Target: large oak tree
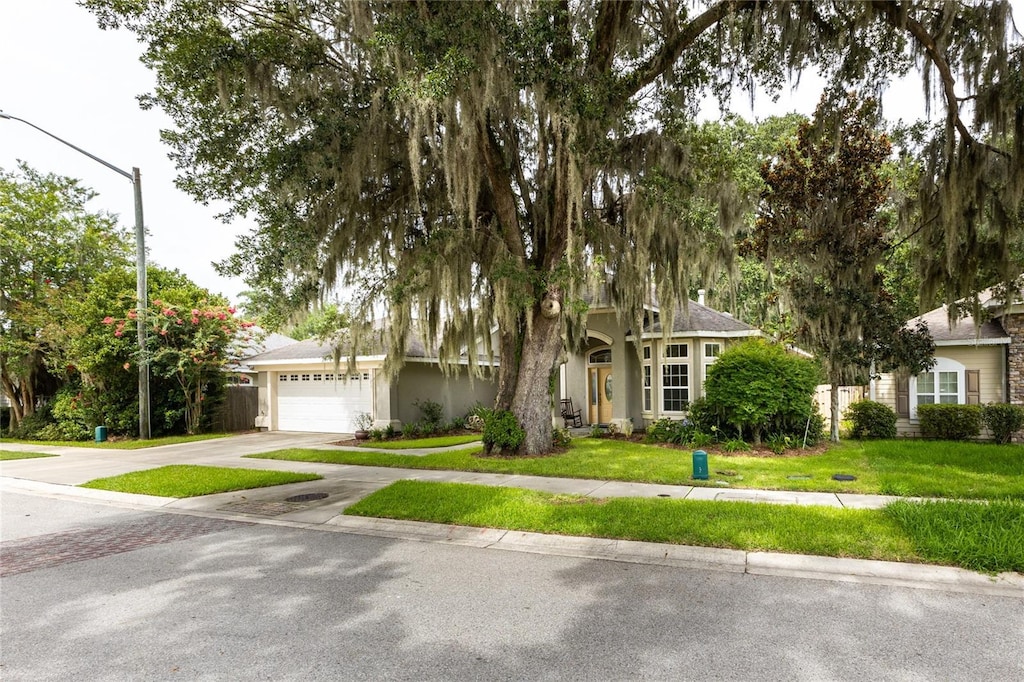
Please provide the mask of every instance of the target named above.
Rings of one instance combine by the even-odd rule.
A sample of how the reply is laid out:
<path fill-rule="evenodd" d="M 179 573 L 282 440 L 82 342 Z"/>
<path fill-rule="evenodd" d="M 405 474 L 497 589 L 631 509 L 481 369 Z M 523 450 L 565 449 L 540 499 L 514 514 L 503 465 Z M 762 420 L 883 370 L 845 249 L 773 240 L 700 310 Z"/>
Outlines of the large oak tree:
<path fill-rule="evenodd" d="M 182 172 L 181 184 L 202 200 L 227 199 L 236 213 L 253 213 L 260 226 L 240 242 L 239 269 L 279 300 L 297 302 L 343 282 L 388 305 L 391 358 L 400 360 L 409 326 L 417 318 L 427 338 L 440 337 L 440 357 L 450 361 L 496 326 L 500 340 L 499 407 L 510 408 L 527 429 L 523 452 L 544 452 L 551 444 L 550 374 L 582 334 L 583 294 L 596 275 L 635 329 L 653 288 L 665 313 L 684 300 L 690 280 L 730 255 L 728 240 L 741 216 L 735 182 L 695 166 L 685 137 L 686 124 L 709 95 L 726 100 L 734 85 L 775 90 L 809 67 L 826 74 L 837 94 L 854 85 L 880 89 L 891 77 L 919 67 L 948 114 L 929 153 L 921 199 L 929 207 L 927 231 L 954 236 L 972 231 L 981 209 L 1006 224 L 1021 198 L 1024 119 L 1019 85 L 1021 53 L 1012 46 L 1007 2 L 791 2 L 658 0 L 629 2 L 372 2 L 333 0 L 84 0 L 105 26 L 126 25 L 147 45 L 144 60 L 158 75 L 158 87 L 144 102 L 166 109 L 177 127 L 164 135 Z M 708 248 L 709 235 L 679 207 L 697 199 L 717 202 L 723 248 Z M 961 276 L 952 264 L 934 271 L 934 277 Z"/>

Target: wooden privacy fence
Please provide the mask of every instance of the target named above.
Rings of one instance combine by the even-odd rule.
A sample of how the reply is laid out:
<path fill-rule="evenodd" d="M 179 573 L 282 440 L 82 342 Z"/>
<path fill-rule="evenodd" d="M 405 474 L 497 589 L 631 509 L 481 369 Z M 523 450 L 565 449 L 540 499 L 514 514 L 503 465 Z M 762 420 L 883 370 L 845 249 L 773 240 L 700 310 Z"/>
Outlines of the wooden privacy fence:
<path fill-rule="evenodd" d="M 226 395 L 218 415 L 214 419 L 213 426 L 214 430 L 229 432 L 254 430 L 254 422 L 258 412 L 258 390 L 257 386 L 235 385 L 228 385 L 226 389 Z"/>

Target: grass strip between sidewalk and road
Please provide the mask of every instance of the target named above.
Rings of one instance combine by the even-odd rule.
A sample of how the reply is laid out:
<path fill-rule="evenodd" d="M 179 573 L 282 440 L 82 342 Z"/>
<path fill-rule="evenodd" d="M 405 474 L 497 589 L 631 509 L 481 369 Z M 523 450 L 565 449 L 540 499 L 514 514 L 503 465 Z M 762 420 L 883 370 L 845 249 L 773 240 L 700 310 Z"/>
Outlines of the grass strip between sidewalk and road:
<path fill-rule="evenodd" d="M 883 510 L 871 510 L 733 502 L 619 498 L 599 499 L 512 488 L 401 480 L 374 493 L 347 509 L 344 514 L 556 534 L 723 548 L 948 565 L 985 572 L 1024 571 L 1024 503 L 1009 501 L 982 503 L 937 501 L 924 503 L 898 502 Z"/>
<path fill-rule="evenodd" d="M 59 455 L 51 454 L 30 452 L 10 451 L 0 451 L 0 461 L 7 461 L 23 459 L 27 459 L 51 457 L 56 457 Z"/>
<path fill-rule="evenodd" d="M 36 445 L 106 449 L 119 450 L 131 450 L 223 438 L 239 434 L 227 433 L 214 433 L 212 434 L 203 434 L 168 436 L 143 440 L 132 439 L 116 440 L 110 440 L 98 443 L 90 440 L 84 441 L 40 441 L 0 438 L 0 443 L 14 443 Z"/>
<path fill-rule="evenodd" d="M 824 453 L 778 457 L 759 457 L 748 454 L 710 454 L 711 481 L 693 481 L 691 451 L 609 439 L 575 438 L 566 452 L 543 457 L 483 457 L 473 448 L 414 456 L 397 453 L 292 449 L 254 455 L 249 457 L 298 461 L 422 469 L 484 472 L 683 485 L 699 485 L 795 491 L 810 491 L 972 499 L 1024 499 L 1024 446 L 928 441 L 851 441 L 838 444 Z M 856 481 L 834 481 L 832 475 L 838 473 L 855 475 Z"/>
<path fill-rule="evenodd" d="M 81 487 L 120 492 L 179 498 L 189 497 L 323 479 L 317 474 L 223 467 L 216 467 L 189 465 L 170 465 L 157 468 L 97 479 L 84 483 Z"/>
<path fill-rule="evenodd" d="M 481 441 L 481 435 L 455 435 L 403 440 L 360 442 L 360 447 L 372 449 L 395 450 L 437 448 L 448 447 Z"/>

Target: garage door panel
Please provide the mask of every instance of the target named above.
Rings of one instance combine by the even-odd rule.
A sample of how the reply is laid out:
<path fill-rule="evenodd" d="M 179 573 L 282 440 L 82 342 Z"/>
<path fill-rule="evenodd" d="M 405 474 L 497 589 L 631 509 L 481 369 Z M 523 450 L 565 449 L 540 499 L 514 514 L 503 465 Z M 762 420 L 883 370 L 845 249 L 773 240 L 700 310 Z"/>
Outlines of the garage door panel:
<path fill-rule="evenodd" d="M 284 380 L 278 382 L 278 429 L 284 431 L 339 432 L 351 432 L 355 430 L 354 418 L 361 412 L 372 413 L 372 384 L 367 380 L 361 381 L 307 380 L 300 374 L 300 380 Z"/>

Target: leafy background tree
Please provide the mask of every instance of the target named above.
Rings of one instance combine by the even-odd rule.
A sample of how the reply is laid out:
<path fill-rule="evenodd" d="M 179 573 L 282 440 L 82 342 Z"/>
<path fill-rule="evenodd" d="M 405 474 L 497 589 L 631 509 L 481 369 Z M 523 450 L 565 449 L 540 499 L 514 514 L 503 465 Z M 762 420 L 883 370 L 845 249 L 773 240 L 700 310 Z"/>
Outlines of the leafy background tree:
<path fill-rule="evenodd" d="M 551 404 L 548 378 L 568 346 L 582 342 L 583 293 L 605 283 L 623 317 L 638 329 L 652 286 L 668 316 L 698 282 L 730 256 L 730 241 L 744 220 L 737 184 L 727 177 L 710 177 L 685 141 L 697 107 L 706 96 L 718 97 L 725 107 L 734 82 L 775 90 L 810 66 L 828 78 L 833 96 L 859 84 L 877 88 L 916 65 L 949 114 L 926 146 L 919 194 L 924 233 L 971 250 L 983 207 L 997 236 L 1019 228 L 1001 208 L 1018 206 L 1024 189 L 1024 135 L 1011 135 L 1022 107 L 1021 50 L 1011 41 L 1008 3 L 863 2 L 770 3 L 756 2 L 376 2 L 177 0 L 159 3 L 85 0 L 104 26 L 128 26 L 147 46 L 144 60 L 157 74 L 158 86 L 143 104 L 164 108 L 176 126 L 163 134 L 182 173 L 180 185 L 202 200 L 225 199 L 236 213 L 254 214 L 259 227 L 238 243 L 242 254 L 226 267 L 241 274 L 269 305 L 295 304 L 347 283 L 367 294 L 355 323 L 366 321 L 383 304 L 390 320 L 391 371 L 397 369 L 414 319 L 448 362 L 497 326 L 501 344 L 497 407 L 510 409 L 527 431 L 520 452 L 543 453 L 551 446 Z M 710 233 L 687 207 L 718 206 L 718 229 Z M 927 270 L 929 281 L 967 277 L 948 268 Z"/>
<path fill-rule="evenodd" d="M 36 171 L 22 163 L 15 172 L 0 171 L 0 384 L 11 405 L 11 430 L 33 413 L 39 403 L 55 394 L 69 370 L 70 358 L 63 344 L 63 330 L 70 324 L 71 310 L 100 274 L 109 268 L 126 264 L 131 247 L 128 233 L 117 226 L 116 219 L 107 213 L 87 211 L 86 205 L 96 194 L 73 179 Z"/>
<path fill-rule="evenodd" d="M 777 159 L 761 167 L 765 186 L 759 215 L 748 247 L 769 265 L 778 260 L 788 264 L 788 271 L 781 283 L 794 316 L 797 342 L 821 357 L 831 387 L 832 441 L 838 441 L 840 385 L 857 382 L 870 369 L 903 369 L 915 374 L 931 366 L 934 349 L 926 328 L 907 330 L 893 297 L 884 289 L 883 258 L 891 249 L 892 215 L 884 210 L 890 199 L 892 183 L 886 168 L 892 148 L 887 136 L 874 130 L 878 123 L 876 103 L 872 99 L 861 100 L 851 94 L 842 108 L 833 111 L 820 105 L 813 121 L 800 125 L 796 142 L 786 146 Z"/>

